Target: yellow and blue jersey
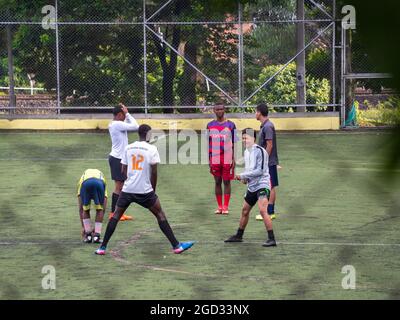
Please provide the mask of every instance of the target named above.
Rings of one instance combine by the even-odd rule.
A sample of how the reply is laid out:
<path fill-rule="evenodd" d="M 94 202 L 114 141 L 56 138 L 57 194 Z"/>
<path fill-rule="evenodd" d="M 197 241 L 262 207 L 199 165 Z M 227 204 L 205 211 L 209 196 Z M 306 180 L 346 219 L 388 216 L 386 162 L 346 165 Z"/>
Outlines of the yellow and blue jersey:
<path fill-rule="evenodd" d="M 77 196 L 79 196 L 81 191 L 81 189 L 83 182 L 91 178 L 94 178 L 99 179 L 103 181 L 105 186 L 105 197 L 109 197 L 107 195 L 107 183 L 103 173 L 100 170 L 96 169 L 87 169 L 82 175 L 78 183 Z"/>
<path fill-rule="evenodd" d="M 104 198 L 107 197 L 107 185 L 106 180 L 103 174 L 100 170 L 96 169 L 87 169 L 82 175 L 78 183 L 77 196 L 81 197 L 83 208 L 85 210 L 89 210 L 90 206 L 91 200 L 94 200 L 96 209 L 103 209 Z"/>

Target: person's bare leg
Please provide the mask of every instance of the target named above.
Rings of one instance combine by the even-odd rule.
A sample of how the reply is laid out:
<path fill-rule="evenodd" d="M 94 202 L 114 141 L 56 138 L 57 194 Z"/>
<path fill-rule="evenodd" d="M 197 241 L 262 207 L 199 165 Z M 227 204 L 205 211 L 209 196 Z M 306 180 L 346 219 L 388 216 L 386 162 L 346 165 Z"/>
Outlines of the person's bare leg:
<path fill-rule="evenodd" d="M 101 247 L 106 247 L 111 237 L 115 230 L 119 220 L 126 210 L 126 208 L 121 208 L 117 206 L 114 213 L 113 217 L 110 219 L 109 219 L 103 241 L 101 245 Z"/>
<path fill-rule="evenodd" d="M 267 231 L 268 237 L 267 241 L 262 245 L 266 247 L 276 246 L 276 243 L 274 234 L 273 229 L 272 222 L 271 218 L 266 209 L 268 203 L 268 199 L 266 197 L 264 198 L 259 198 L 258 203 L 259 210 L 261 215 L 262 215 L 264 223 L 265 226 Z"/>
<path fill-rule="evenodd" d="M 158 222 L 160 228 L 171 244 L 172 247 L 175 248 L 179 245 L 179 241 L 176 238 L 168 222 L 164 212 L 161 206 L 160 200 L 158 198 L 157 200 L 153 206 L 149 208 L 150 212 L 155 216 Z"/>
<path fill-rule="evenodd" d="M 262 217 L 267 231 L 271 230 L 273 229 L 272 225 L 272 221 L 270 217 L 267 212 L 267 206 L 268 202 L 267 198 L 260 198 L 258 202 L 259 211 Z"/>
<path fill-rule="evenodd" d="M 112 195 L 111 212 L 114 212 L 115 210 L 116 204 L 119 196 L 122 191 L 123 186 L 124 182 L 125 181 L 116 181 L 115 179 L 114 184 L 115 182 L 115 187 Z"/>
<path fill-rule="evenodd" d="M 239 227 L 236 234 L 224 241 L 226 242 L 242 242 L 244 231 L 248 223 L 249 219 L 249 215 L 252 208 L 245 200 L 242 207 L 242 212 L 239 224 Z"/>
<path fill-rule="evenodd" d="M 242 212 L 239 225 L 239 229 L 243 230 L 243 233 L 248 223 L 249 219 L 249 215 L 252 208 L 245 200 L 242 207 Z"/>

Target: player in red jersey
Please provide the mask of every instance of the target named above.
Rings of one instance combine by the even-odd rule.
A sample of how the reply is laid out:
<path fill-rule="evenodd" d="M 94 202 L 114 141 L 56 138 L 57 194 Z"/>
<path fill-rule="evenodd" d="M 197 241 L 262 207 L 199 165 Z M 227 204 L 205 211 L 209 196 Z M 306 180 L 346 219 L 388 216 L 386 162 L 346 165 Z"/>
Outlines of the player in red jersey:
<path fill-rule="evenodd" d="M 207 130 L 209 139 L 209 159 L 210 173 L 214 176 L 215 182 L 215 191 L 218 207 L 215 213 L 218 214 L 229 214 L 229 204 L 231 193 L 231 181 L 234 177 L 234 169 L 235 165 L 234 156 L 234 143 L 237 141 L 235 133 L 236 127 L 233 122 L 225 118 L 225 107 L 223 103 L 217 103 L 214 107 L 214 112 L 216 116 L 216 120 L 209 122 L 207 126 Z M 222 181 L 224 185 L 224 193 L 222 193 Z M 224 199 L 222 199 L 222 194 L 224 194 Z"/>

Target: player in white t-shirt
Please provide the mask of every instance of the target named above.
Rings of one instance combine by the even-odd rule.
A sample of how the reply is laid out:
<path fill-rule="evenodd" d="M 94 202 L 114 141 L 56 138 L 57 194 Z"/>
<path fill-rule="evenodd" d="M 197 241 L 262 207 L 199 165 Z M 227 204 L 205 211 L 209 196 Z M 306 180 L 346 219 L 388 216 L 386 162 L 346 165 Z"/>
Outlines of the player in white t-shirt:
<path fill-rule="evenodd" d="M 151 127 L 144 124 L 139 127 L 138 133 L 140 141 L 137 141 L 127 146 L 123 154 L 121 163 L 123 170 L 127 177 L 116 205 L 116 209 L 113 216 L 109 221 L 103 241 L 100 247 L 95 253 L 99 255 L 104 255 L 106 250 L 107 245 L 113 233 L 120 218 L 132 202 L 136 203 L 150 210 L 157 219 L 160 228 L 172 245 L 174 253 L 178 254 L 190 248 L 195 242 L 184 242 L 180 243 L 176 238 L 168 222 L 155 191 L 157 183 L 157 166 L 160 161 L 160 157 L 156 146 L 149 144 Z"/>
<path fill-rule="evenodd" d="M 125 149 L 128 144 L 128 131 L 137 131 L 139 126 L 136 120 L 129 113 L 127 107 L 122 104 L 113 108 L 113 120 L 108 127 L 112 143 L 112 149 L 109 155 L 109 163 L 111 172 L 111 176 L 115 183 L 115 188 L 112 195 L 111 211 L 110 218 L 113 214 L 117 201 L 122 189 L 122 187 L 126 178 L 121 169 L 121 160 Z M 128 220 L 132 220 L 132 217 L 123 214 L 120 221 Z"/>

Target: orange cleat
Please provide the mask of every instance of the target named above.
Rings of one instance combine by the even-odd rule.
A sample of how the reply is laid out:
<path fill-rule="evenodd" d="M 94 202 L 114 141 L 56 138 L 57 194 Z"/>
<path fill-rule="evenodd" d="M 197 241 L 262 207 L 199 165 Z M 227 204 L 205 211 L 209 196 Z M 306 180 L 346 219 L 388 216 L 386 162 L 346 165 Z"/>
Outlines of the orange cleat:
<path fill-rule="evenodd" d="M 127 221 L 135 219 L 131 216 L 127 215 L 124 214 L 124 216 L 123 214 L 120 220 L 121 221 Z"/>
<path fill-rule="evenodd" d="M 131 216 L 130 216 L 123 214 L 120 219 L 119 221 L 126 221 L 133 220 L 135 219 Z M 109 215 L 109 219 L 111 219 L 113 217 L 114 213 L 112 211 Z"/>

